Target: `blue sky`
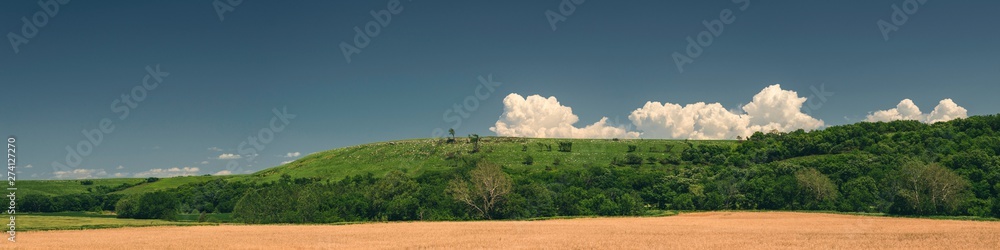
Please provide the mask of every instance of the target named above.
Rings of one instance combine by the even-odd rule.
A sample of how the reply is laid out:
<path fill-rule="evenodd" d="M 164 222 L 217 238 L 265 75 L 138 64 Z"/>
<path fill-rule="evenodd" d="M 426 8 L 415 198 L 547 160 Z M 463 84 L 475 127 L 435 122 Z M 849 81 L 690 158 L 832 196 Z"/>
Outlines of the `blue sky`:
<path fill-rule="evenodd" d="M 401 1 L 390 21 L 348 63 L 340 43 L 354 44 L 355 28 L 376 20 L 369 12 L 386 10 L 390 1 L 245 1 L 220 16 L 212 1 L 70 1 L 51 16 L 35 1 L 5 1 L 0 4 L 0 31 L 7 35 L 0 52 L 0 76 L 5 104 L 0 111 L 0 132 L 17 136 L 22 177 L 30 179 L 197 174 L 213 174 L 227 169 L 224 154 L 240 155 L 238 172 L 256 171 L 318 151 L 377 141 L 430 137 L 433 129 L 454 126 L 446 111 L 473 98 L 480 105 L 460 119 L 459 134 L 497 135 L 489 129 L 505 118 L 505 97 L 514 92 L 531 101 L 531 95 L 559 98 L 557 107 L 571 107 L 580 128 L 608 117 L 609 126 L 639 132 L 629 116 L 651 101 L 684 105 L 698 102 L 717 103 L 735 114 L 772 84 L 807 98 L 819 87 L 834 94 L 807 115 L 827 126 L 864 121 L 871 112 L 891 109 L 907 98 L 926 115 L 942 100 L 951 99 L 971 115 L 999 113 L 1000 43 L 998 1 L 926 1 L 885 39 L 877 23 L 882 20 L 892 21 L 893 5 L 903 6 L 907 1 L 753 1 L 742 11 L 745 1 L 584 1 L 553 28 L 545 14 L 573 1 Z M 727 9 L 735 17 L 681 73 L 672 55 L 686 51 L 689 38 L 708 30 L 702 21 L 713 22 Z M 101 119 L 109 119 L 115 128 L 75 166 L 54 169 L 53 162 L 66 164 L 67 146 L 74 147 L 88 138 L 81 131 L 99 129 Z M 168 75 L 120 120 L 122 103 L 113 104 L 142 83 L 149 66 Z M 27 42 L 10 45 L 11 34 L 24 37 L 22 17 L 30 20 L 39 12 L 47 20 Z M 256 157 L 238 152 L 239 144 L 269 129 L 275 136 L 256 151 Z M 279 133 L 270 128 L 274 108 L 294 115 Z M 494 92 L 479 90 L 481 77 L 494 79 Z"/>

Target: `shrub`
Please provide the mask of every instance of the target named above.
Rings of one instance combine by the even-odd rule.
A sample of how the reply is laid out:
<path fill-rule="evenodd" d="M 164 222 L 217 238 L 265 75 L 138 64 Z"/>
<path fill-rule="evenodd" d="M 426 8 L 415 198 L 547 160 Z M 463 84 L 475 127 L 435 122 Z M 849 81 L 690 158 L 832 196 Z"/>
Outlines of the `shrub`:
<path fill-rule="evenodd" d="M 673 165 L 677 165 L 681 163 L 681 159 L 676 156 L 670 155 L 671 156 L 667 156 L 659 160 L 659 163 L 663 165 L 669 165 L 667 164 Z"/>
<path fill-rule="evenodd" d="M 633 154 L 627 154 L 625 157 L 625 162 L 623 163 L 630 165 L 641 165 L 643 160 L 640 156 Z"/>
<path fill-rule="evenodd" d="M 92 185 L 94 184 L 93 180 L 82 180 L 79 182 L 83 185 L 87 186 Z"/>
<path fill-rule="evenodd" d="M 651 156 L 646 159 L 649 164 L 655 164 L 659 162 L 659 159 L 653 156 Z"/>
<path fill-rule="evenodd" d="M 137 216 L 139 207 L 138 203 L 139 199 L 137 195 L 128 196 L 121 199 L 116 203 L 115 208 L 115 212 L 118 218 L 134 218 Z"/>
<path fill-rule="evenodd" d="M 572 142 L 559 142 L 558 145 L 558 151 L 561 152 L 571 152 L 572 150 Z"/>
<path fill-rule="evenodd" d="M 637 150 L 637 146 L 635 145 L 628 145 L 628 151 L 626 152 L 635 152 Z"/>
<path fill-rule="evenodd" d="M 525 157 L 522 163 L 526 165 L 532 165 L 534 162 L 534 160 L 532 156 L 529 155 Z"/>
<path fill-rule="evenodd" d="M 469 136 L 470 141 L 473 145 L 473 148 L 472 153 L 476 153 L 480 151 L 480 136 L 477 134 L 473 134 Z"/>

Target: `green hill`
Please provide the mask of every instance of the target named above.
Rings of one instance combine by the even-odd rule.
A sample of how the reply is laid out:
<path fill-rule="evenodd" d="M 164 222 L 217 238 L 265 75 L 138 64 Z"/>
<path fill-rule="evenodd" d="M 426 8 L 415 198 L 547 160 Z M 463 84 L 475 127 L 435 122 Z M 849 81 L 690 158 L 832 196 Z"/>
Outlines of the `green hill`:
<path fill-rule="evenodd" d="M 275 181 L 282 175 L 287 174 L 294 178 L 314 178 L 339 180 L 347 176 L 360 175 L 371 173 L 378 177 L 392 170 L 400 170 L 417 176 L 427 171 L 445 170 L 454 164 L 448 160 L 473 156 L 502 165 L 514 171 L 551 168 L 581 168 L 586 165 L 595 165 L 606 166 L 617 160 L 623 161 L 628 152 L 645 161 L 652 157 L 657 159 L 672 158 L 679 160 L 682 151 L 693 145 L 719 145 L 731 148 L 737 146 L 735 141 L 634 140 L 566 139 L 548 139 L 493 137 L 482 137 L 480 141 L 480 152 L 473 154 L 474 144 L 470 143 L 468 138 L 460 138 L 454 143 L 447 143 L 443 140 L 425 139 L 384 142 L 354 146 L 311 154 L 291 163 L 264 170 L 242 178 L 259 182 Z M 559 142 L 568 142 L 572 143 L 570 152 L 559 152 Z M 532 158 L 534 164 L 528 165 L 523 163 L 528 156 Z M 630 152 L 630 146 L 635 147 L 634 151 Z"/>
<path fill-rule="evenodd" d="M 624 162 L 626 153 L 630 153 L 647 162 L 651 157 L 658 160 L 671 159 L 679 161 L 682 151 L 693 145 L 718 145 L 728 147 L 736 147 L 736 141 L 697 141 L 634 139 L 624 140 L 602 139 L 547 139 L 529 138 L 483 137 L 480 141 L 480 152 L 472 154 L 473 145 L 468 138 L 458 138 L 455 143 L 447 143 L 442 139 L 416 139 L 358 145 L 314 153 L 287 164 L 270 168 L 247 175 L 215 176 L 187 176 L 164 178 L 148 184 L 145 178 L 94 179 L 91 185 L 82 185 L 80 180 L 22 180 L 17 182 L 22 194 L 37 194 L 53 196 L 90 193 L 87 189 L 99 186 L 114 187 L 126 183 L 136 185 L 113 193 L 118 194 L 137 194 L 176 188 L 186 184 L 199 183 L 219 179 L 230 181 L 246 181 L 254 183 L 274 182 L 287 173 L 293 178 L 311 178 L 323 180 L 339 180 L 345 177 L 369 174 L 380 176 L 392 170 L 401 170 L 415 176 L 428 171 L 448 170 L 453 164 L 448 160 L 473 156 L 504 165 L 513 170 L 520 171 L 545 168 L 578 169 L 586 165 L 607 165 L 616 160 Z M 572 142 L 571 152 L 559 152 L 558 142 Z M 534 160 L 532 165 L 523 164 L 528 156 Z M 634 152 L 629 152 L 631 146 L 635 147 Z"/>

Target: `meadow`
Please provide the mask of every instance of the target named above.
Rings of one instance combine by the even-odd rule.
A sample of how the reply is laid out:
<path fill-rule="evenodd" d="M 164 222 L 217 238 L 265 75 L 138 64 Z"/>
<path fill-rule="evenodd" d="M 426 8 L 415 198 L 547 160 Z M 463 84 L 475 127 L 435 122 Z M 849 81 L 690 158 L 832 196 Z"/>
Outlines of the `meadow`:
<path fill-rule="evenodd" d="M 164 226 L 182 226 L 205 225 L 216 225 L 219 223 L 198 223 L 194 221 L 171 221 L 151 219 L 123 219 L 117 218 L 112 214 L 102 214 L 75 212 L 65 212 L 61 213 L 35 214 L 27 214 L 17 215 L 17 228 L 18 232 L 61 230 L 101 229 L 110 228 L 133 227 Z"/>

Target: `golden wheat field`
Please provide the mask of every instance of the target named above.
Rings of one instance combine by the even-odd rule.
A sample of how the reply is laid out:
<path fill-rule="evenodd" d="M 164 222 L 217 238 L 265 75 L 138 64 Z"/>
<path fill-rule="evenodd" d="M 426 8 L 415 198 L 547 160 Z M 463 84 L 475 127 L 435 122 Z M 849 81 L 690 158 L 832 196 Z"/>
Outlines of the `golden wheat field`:
<path fill-rule="evenodd" d="M 480 248 L 530 249 L 754 249 L 1000 249 L 1000 222 L 986 222 L 874 217 L 812 213 L 768 212 L 709 212 L 684 214 L 668 217 L 624 218 L 594 218 L 533 221 L 380 223 L 348 225 L 275 225 L 255 226 L 233 225 L 214 226 L 125 228 L 93 230 L 22 232 L 16 245 L 4 244 L 3 248 L 34 249 L 363 249 L 438 248 L 472 249 Z"/>

